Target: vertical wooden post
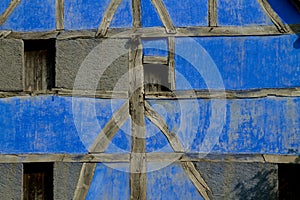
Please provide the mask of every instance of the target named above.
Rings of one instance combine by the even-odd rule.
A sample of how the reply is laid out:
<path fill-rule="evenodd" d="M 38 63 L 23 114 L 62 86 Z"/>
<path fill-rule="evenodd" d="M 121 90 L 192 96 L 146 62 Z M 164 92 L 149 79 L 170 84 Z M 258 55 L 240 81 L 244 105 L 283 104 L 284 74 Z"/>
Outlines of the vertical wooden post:
<path fill-rule="evenodd" d="M 170 84 L 170 88 L 171 90 L 175 90 L 176 89 L 175 82 L 175 37 L 169 37 L 168 40 L 168 65 L 169 69 L 168 74 L 168 81 Z"/>
<path fill-rule="evenodd" d="M 141 4 L 140 0 L 132 0 L 132 4 L 133 16 L 133 27 L 136 28 L 140 28 L 142 26 L 141 23 Z"/>
<path fill-rule="evenodd" d="M 130 160 L 130 188 L 131 192 L 130 199 L 135 200 L 146 200 L 146 169 L 145 146 L 145 129 L 144 112 L 144 76 L 142 60 L 142 46 L 140 38 L 135 38 L 131 40 L 131 48 L 129 54 L 129 73 L 130 87 L 129 92 L 130 96 L 129 105 L 132 124 L 132 146 Z"/>
<path fill-rule="evenodd" d="M 209 0 L 209 26 L 212 27 L 216 27 L 217 25 L 217 0 Z"/>
<path fill-rule="evenodd" d="M 56 30 L 63 30 L 64 28 L 64 0 L 56 0 Z"/>

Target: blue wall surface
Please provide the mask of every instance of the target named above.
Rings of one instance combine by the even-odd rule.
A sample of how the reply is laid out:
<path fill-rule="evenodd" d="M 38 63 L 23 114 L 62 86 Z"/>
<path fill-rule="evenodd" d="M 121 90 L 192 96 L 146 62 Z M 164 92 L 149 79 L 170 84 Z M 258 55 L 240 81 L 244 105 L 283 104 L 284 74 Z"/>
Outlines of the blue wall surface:
<path fill-rule="evenodd" d="M 300 114 L 299 110 L 300 104 L 300 98 L 269 97 L 258 99 L 216 100 L 193 99 L 189 100 L 150 100 L 151 105 L 166 121 L 171 132 L 176 134 L 187 152 L 222 153 L 245 153 L 298 154 L 300 149 Z M 121 106 L 124 100 L 111 100 L 49 96 L 41 96 L 39 97 L 17 97 L 0 100 L 0 111 L 6 115 L 1 115 L 0 126 L 1 137 L 0 144 L 0 150 L 2 154 L 9 153 L 87 153 L 87 149 L 116 110 Z M 164 136 L 150 121 L 146 120 L 147 136 L 147 152 L 173 152 Z M 128 120 L 116 135 L 106 152 L 110 153 L 123 152 L 129 152 L 131 144 L 130 135 L 130 121 Z"/>
<path fill-rule="evenodd" d="M 55 0 L 21 0 L 6 22 L 0 26 L 0 30 L 29 31 L 48 31 L 56 29 L 55 15 L 56 11 L 55 6 Z M 240 0 L 236 1 L 224 0 L 217 1 L 217 22 L 218 26 L 237 26 L 272 25 L 271 21 L 260 6 L 258 2 L 254 0 Z M 110 0 L 69 0 L 65 1 L 64 18 L 64 25 L 66 30 L 98 29 L 104 13 L 109 4 Z M 208 26 L 208 1 L 204 0 L 162 0 L 166 7 L 173 22 L 176 27 Z M 270 4 L 277 13 L 284 23 L 291 24 L 295 24 L 300 23 L 300 14 L 292 5 L 289 0 L 269 0 Z M 132 21 L 131 0 L 123 0 L 116 12 L 111 23 L 111 27 L 126 28 L 132 27 Z M 162 23 L 155 9 L 150 0 L 141 0 L 142 12 L 142 27 L 151 27 L 162 26 Z M 2 0 L 0 7 L 0 15 L 4 12 L 8 6 L 11 0 Z"/>

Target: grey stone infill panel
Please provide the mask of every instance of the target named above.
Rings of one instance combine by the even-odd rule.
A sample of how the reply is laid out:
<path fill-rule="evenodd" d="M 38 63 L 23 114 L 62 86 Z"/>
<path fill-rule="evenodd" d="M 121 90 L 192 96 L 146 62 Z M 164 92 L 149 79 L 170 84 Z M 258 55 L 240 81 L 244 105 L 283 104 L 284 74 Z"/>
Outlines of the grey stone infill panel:
<path fill-rule="evenodd" d="M 82 165 L 81 163 L 70 163 L 56 162 L 54 165 L 54 171 L 53 175 L 54 183 L 54 199 L 57 200 L 72 200 L 76 187 L 79 177 Z"/>
<path fill-rule="evenodd" d="M 22 77 L 23 71 L 24 49 L 24 45 L 22 40 L 10 39 L 0 39 L 0 91 L 22 91 L 23 89 L 23 82 Z"/>
<path fill-rule="evenodd" d="M 278 166 L 275 164 L 253 163 L 220 163 L 201 162 L 196 163 L 196 167 L 203 177 L 212 191 L 213 195 L 213 199 L 219 200 L 228 199 L 238 199 L 245 200 L 256 199 L 273 200 L 278 199 Z"/>
<path fill-rule="evenodd" d="M 22 164 L 0 164 L 0 199 L 3 200 L 17 200 L 22 199 Z"/>
<path fill-rule="evenodd" d="M 56 87 L 59 88 L 92 90 L 121 91 L 128 91 L 128 53 L 127 44 L 128 40 L 124 39 L 78 39 L 74 40 L 56 40 Z M 107 66 L 105 62 L 112 63 Z M 75 88 L 73 86 L 76 79 Z"/>

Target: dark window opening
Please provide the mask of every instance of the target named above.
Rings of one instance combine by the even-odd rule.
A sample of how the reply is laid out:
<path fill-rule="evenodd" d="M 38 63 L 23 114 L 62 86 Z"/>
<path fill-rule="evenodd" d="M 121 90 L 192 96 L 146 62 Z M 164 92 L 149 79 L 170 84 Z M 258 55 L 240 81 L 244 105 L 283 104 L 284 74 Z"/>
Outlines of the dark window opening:
<path fill-rule="evenodd" d="M 170 91 L 170 84 L 168 80 L 169 74 L 168 66 L 167 65 L 157 64 L 144 64 L 144 76 L 145 92 L 153 92 Z"/>
<path fill-rule="evenodd" d="M 24 76 L 24 90 L 30 92 L 34 91 L 38 91 L 49 90 L 54 87 L 55 83 L 54 84 L 55 76 L 55 40 L 24 40 L 24 55 L 25 59 Z"/>
<path fill-rule="evenodd" d="M 29 163 L 23 165 L 23 199 L 26 200 L 53 200 L 53 163 Z"/>
<path fill-rule="evenodd" d="M 279 178 L 279 199 L 282 200 L 295 200 L 299 199 L 300 195 L 300 165 L 294 164 L 279 164 L 278 166 L 279 170 L 278 174 Z"/>

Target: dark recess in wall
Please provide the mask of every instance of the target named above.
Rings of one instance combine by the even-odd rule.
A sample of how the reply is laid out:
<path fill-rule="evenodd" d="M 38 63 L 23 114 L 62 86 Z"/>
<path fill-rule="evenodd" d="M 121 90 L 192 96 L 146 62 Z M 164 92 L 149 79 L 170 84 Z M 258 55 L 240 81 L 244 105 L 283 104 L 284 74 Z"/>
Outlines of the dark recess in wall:
<path fill-rule="evenodd" d="M 55 86 L 55 40 L 24 40 L 24 55 L 25 59 L 24 74 L 24 91 L 34 91 L 49 90 Z"/>
<path fill-rule="evenodd" d="M 157 64 L 144 64 L 144 75 L 145 91 L 148 92 L 155 92 L 166 91 L 170 91 L 170 84 L 168 81 L 168 67 L 167 65 Z"/>
<path fill-rule="evenodd" d="M 278 174 L 279 176 L 279 199 L 282 200 L 298 200 L 300 197 L 300 165 L 298 164 L 279 164 L 278 166 L 279 170 Z"/>
<path fill-rule="evenodd" d="M 40 200 L 53 200 L 53 163 L 27 163 L 23 165 L 23 199 L 26 200 L 33 200 L 31 199 Z"/>

